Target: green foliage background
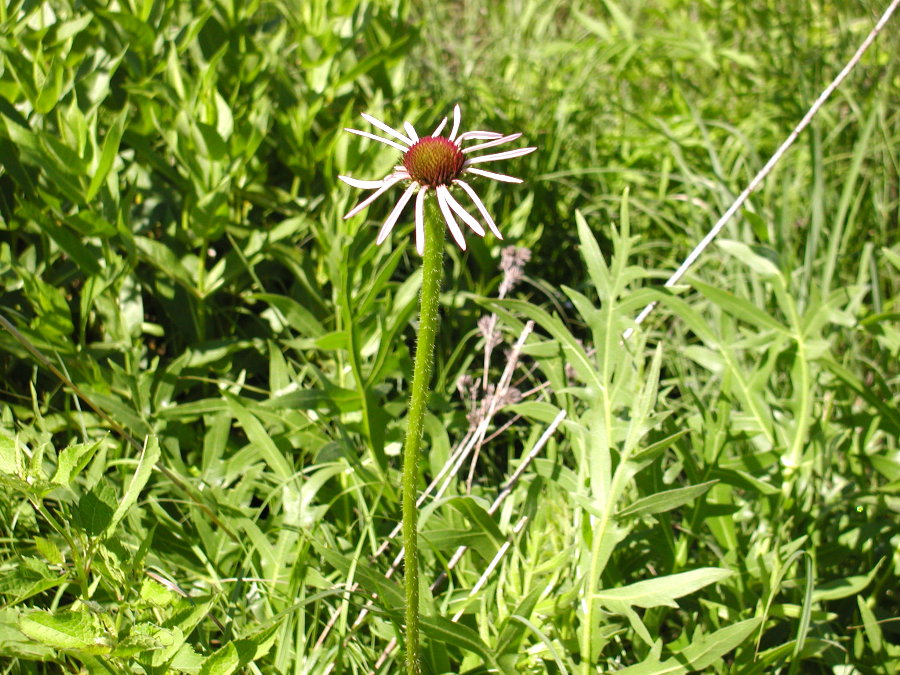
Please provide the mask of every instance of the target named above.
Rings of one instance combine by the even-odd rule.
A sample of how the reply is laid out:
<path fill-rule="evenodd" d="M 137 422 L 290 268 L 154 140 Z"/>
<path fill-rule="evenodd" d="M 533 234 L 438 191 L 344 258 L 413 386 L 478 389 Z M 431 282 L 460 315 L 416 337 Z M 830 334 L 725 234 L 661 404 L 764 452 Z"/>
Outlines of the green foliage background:
<path fill-rule="evenodd" d="M 469 238 L 470 252 L 450 250 L 425 466 L 429 481 L 473 428 L 459 377 L 496 382 L 526 321 L 535 321 L 513 381 L 522 400 L 506 400 L 494 419 L 469 492 L 462 477 L 421 512 L 425 580 L 448 577 L 423 603 L 427 673 L 770 672 L 895 673 L 900 665 L 900 427 L 898 293 L 900 286 L 900 80 L 896 18 L 684 285 L 664 294 L 661 283 L 750 180 L 866 35 L 882 9 L 879 3 L 518 1 L 504 3 L 87 1 L 7 2 L 0 9 L 0 667 L 5 672 L 368 673 L 399 630 L 403 594 L 384 574 L 397 550 L 373 555 L 399 520 L 398 474 L 419 281 L 408 216 L 385 246 L 373 244 L 390 204 L 386 196 L 361 217 L 341 219 L 358 196 L 335 177 L 380 178 L 397 160 L 390 150 L 342 132 L 365 110 L 392 125 L 432 126 L 459 100 L 467 127 L 521 132 L 540 151 L 509 164 L 524 186 L 478 185 L 506 240 Z M 500 248 L 508 243 L 532 250 L 524 281 L 510 298 L 498 299 Z M 478 320 L 495 313 L 505 343 L 488 362 Z M 540 450 L 499 510 L 488 511 L 503 484 L 535 446 Z M 647 325 L 626 344 L 619 337 L 650 299 L 661 303 Z M 538 440 L 561 410 L 567 416 L 543 447 Z M 447 564 L 460 543 L 470 548 L 452 571 Z M 398 668 L 392 653 L 377 672 Z M 501 550 L 501 562 L 473 589 Z M 360 626 L 355 617 L 377 595 Z"/>

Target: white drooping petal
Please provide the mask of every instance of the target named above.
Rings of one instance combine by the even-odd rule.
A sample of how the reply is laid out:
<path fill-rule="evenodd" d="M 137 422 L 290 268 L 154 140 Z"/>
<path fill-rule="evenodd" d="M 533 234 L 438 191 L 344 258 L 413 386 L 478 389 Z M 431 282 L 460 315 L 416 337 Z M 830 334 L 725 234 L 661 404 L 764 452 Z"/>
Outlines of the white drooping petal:
<path fill-rule="evenodd" d="M 462 188 L 469 196 L 492 232 L 501 241 L 503 237 L 497 226 L 484 205 L 482 201 L 472 187 L 462 180 L 458 179 L 454 183 Z"/>
<path fill-rule="evenodd" d="M 488 142 L 465 148 L 461 150 L 464 154 L 473 151 L 502 144 L 519 138 L 524 134 L 520 133 L 505 136 Z"/>
<path fill-rule="evenodd" d="M 422 187 L 418 193 L 415 205 L 415 233 L 416 249 L 420 256 L 424 255 L 425 238 L 424 225 L 424 203 L 425 195 L 427 191 L 427 187 Z"/>
<path fill-rule="evenodd" d="M 403 180 L 403 177 L 396 174 L 392 174 L 384 179 L 382 186 L 368 197 L 358 204 L 349 212 L 344 217 L 344 219 L 349 219 L 358 213 L 370 204 L 388 189 L 401 180 Z"/>
<path fill-rule="evenodd" d="M 485 231 L 478 221 L 465 210 L 456 200 L 448 190 L 445 197 L 448 204 L 453 211 L 477 234 L 483 238 L 485 235 Z"/>
<path fill-rule="evenodd" d="M 351 186 L 360 189 L 376 189 L 380 187 L 384 184 L 384 180 L 361 180 L 346 176 L 340 175 L 339 174 L 338 179 Z"/>
<path fill-rule="evenodd" d="M 383 225 L 377 237 L 376 244 L 381 244 L 389 234 L 404 208 L 418 187 L 418 184 L 413 183 L 403 193 L 392 211 Z"/>
<path fill-rule="evenodd" d="M 437 137 L 446 125 L 448 118 L 444 117 L 440 124 L 439 124 L 431 135 L 433 137 Z"/>
<path fill-rule="evenodd" d="M 439 207 L 444 217 L 446 223 L 454 239 L 462 250 L 466 250 L 466 245 L 464 237 L 455 219 L 451 210 L 448 206 L 445 200 L 447 195 L 449 194 L 446 186 L 438 186 L 436 189 L 436 194 Z"/>
<path fill-rule="evenodd" d="M 492 140 L 501 138 L 504 134 L 486 131 L 476 130 L 474 131 L 468 131 L 461 134 L 455 140 L 456 145 L 459 146 L 462 141 L 470 139 L 483 140 Z"/>
<path fill-rule="evenodd" d="M 404 122 L 404 128 L 410 138 L 411 138 L 413 142 L 418 142 L 419 138 L 415 129 L 409 122 Z"/>
<path fill-rule="evenodd" d="M 363 131 L 347 128 L 343 129 L 348 132 L 375 140 L 391 146 L 405 153 L 409 149 L 405 147 L 391 140 L 383 138 L 371 133 Z"/>
<path fill-rule="evenodd" d="M 509 159 L 529 154 L 535 150 L 535 147 L 528 147 L 526 148 L 522 148 L 486 155 L 470 158 L 465 161 L 466 166 L 479 163 Z"/>
<path fill-rule="evenodd" d="M 520 183 L 525 182 L 521 179 L 503 174 L 501 174 L 476 168 L 467 167 L 463 171 L 466 173 L 471 173 L 502 182 L 513 183 Z"/>
<path fill-rule="evenodd" d="M 388 134 L 407 144 L 407 146 L 412 145 L 413 141 L 412 140 L 396 130 L 373 117 L 365 113 L 361 113 L 362 117 L 371 124 Z"/>
<path fill-rule="evenodd" d="M 453 111 L 454 120 L 451 132 L 448 138 L 449 141 L 454 141 L 459 130 L 460 122 L 460 106 L 456 104 Z"/>

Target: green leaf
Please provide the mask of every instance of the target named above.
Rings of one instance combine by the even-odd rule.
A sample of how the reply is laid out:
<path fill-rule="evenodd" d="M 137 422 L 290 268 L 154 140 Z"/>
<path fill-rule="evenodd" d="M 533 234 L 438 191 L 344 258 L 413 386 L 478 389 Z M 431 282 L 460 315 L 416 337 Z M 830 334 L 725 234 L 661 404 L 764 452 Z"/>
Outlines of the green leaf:
<path fill-rule="evenodd" d="M 57 545 L 53 540 L 38 536 L 34 536 L 34 541 L 36 549 L 46 561 L 54 565 L 62 565 L 65 561 L 62 553 Z"/>
<path fill-rule="evenodd" d="M 251 445 L 269 466 L 280 480 L 288 482 L 294 475 L 293 469 L 262 424 L 257 417 L 250 412 L 239 398 L 227 392 L 223 392 L 227 400 L 229 409 L 243 428 Z"/>
<path fill-rule="evenodd" d="M 81 611 L 65 611 L 54 614 L 41 611 L 29 613 L 22 616 L 19 623 L 19 628 L 24 634 L 42 644 L 58 649 L 77 650 L 95 654 L 109 653 L 110 649 L 106 636 L 99 632 L 90 615 L 85 609 Z"/>
<path fill-rule="evenodd" d="M 743 216 L 750 224 L 754 234 L 757 239 L 762 242 L 769 242 L 769 231 L 766 221 L 758 214 L 748 209 L 742 209 L 741 213 Z"/>
<path fill-rule="evenodd" d="M 513 312 L 531 319 L 547 331 L 563 345 L 564 352 L 569 362 L 578 374 L 582 381 L 590 385 L 594 395 L 603 390 L 603 385 L 591 360 L 582 346 L 560 320 L 533 304 L 528 302 L 517 300 L 482 300 L 483 304 L 494 311 L 501 312 Z"/>
<path fill-rule="evenodd" d="M 0 434 L 0 473 L 4 473 L 11 476 L 22 477 L 24 470 L 23 458 L 21 455 L 21 451 L 15 438 L 8 436 L 4 434 Z"/>
<path fill-rule="evenodd" d="M 106 479 L 102 479 L 88 492 L 83 494 L 79 500 L 75 513 L 79 526 L 90 536 L 98 536 L 105 532 L 111 523 L 117 504 L 116 492 Z"/>
<path fill-rule="evenodd" d="M 867 575 L 859 575 L 843 578 L 830 580 L 820 585 L 813 591 L 812 598 L 813 602 L 820 602 L 839 599 L 859 594 L 871 583 L 879 567 L 877 566 Z"/>
<path fill-rule="evenodd" d="M 52 571 L 46 561 L 32 557 L 22 557 L 17 560 L 17 565 L 11 570 L 5 570 L 0 576 L 0 594 L 8 596 L 13 604 L 18 603 L 38 594 L 60 585 L 67 580 L 67 575 Z"/>
<path fill-rule="evenodd" d="M 139 496 L 149 479 L 160 456 L 160 450 L 157 436 L 148 436 L 138 460 L 138 464 L 107 528 L 110 533 L 122 519 L 130 508 L 136 503 Z"/>
<path fill-rule="evenodd" d="M 637 500 L 626 508 L 618 512 L 617 517 L 624 518 L 647 515 L 669 511 L 690 502 L 704 494 L 718 481 L 713 480 L 701 484 L 679 488 L 653 494 Z"/>
<path fill-rule="evenodd" d="M 246 294 L 247 299 L 252 301 L 256 300 L 264 302 L 277 309 L 287 322 L 290 327 L 301 336 L 316 338 L 324 336 L 326 331 L 316 318 L 302 305 L 291 297 L 267 293 Z"/>
<path fill-rule="evenodd" d="M 100 441 L 72 445 L 63 449 L 58 456 L 57 468 L 51 482 L 58 485 L 68 486 L 73 481 L 89 462 L 100 445 Z"/>
<path fill-rule="evenodd" d="M 205 659 L 199 671 L 200 675 L 229 675 L 238 669 L 252 663 L 265 655 L 271 648 L 281 624 L 276 623 L 248 637 L 229 642 L 221 648 Z"/>
<path fill-rule="evenodd" d="M 765 330 L 772 330 L 785 335 L 791 334 L 787 327 L 749 301 L 724 290 L 693 279 L 690 284 L 708 299 L 736 318 L 755 325 Z"/>
<path fill-rule="evenodd" d="M 693 670 L 704 670 L 715 664 L 720 663 L 721 657 L 743 643 L 758 627 L 763 620 L 758 617 L 736 623 L 721 629 L 694 642 L 683 649 L 677 658 L 668 660 L 665 664 L 683 663 L 685 659 Z"/>
<path fill-rule="evenodd" d="M 776 263 L 777 255 L 773 250 L 759 246 L 750 246 L 742 242 L 724 239 L 717 242 L 718 246 L 724 251 L 749 267 L 763 278 L 772 278 L 781 276 L 781 271 Z"/>
<path fill-rule="evenodd" d="M 589 226 L 580 211 L 576 211 L 575 216 L 580 246 L 580 250 L 592 282 L 595 288 L 600 295 L 601 299 L 605 299 L 608 295 L 610 283 L 609 276 L 609 270 L 594 236 Z"/>
<path fill-rule="evenodd" d="M 174 592 L 162 584 L 150 578 L 145 578 L 142 583 L 140 592 L 140 596 L 142 600 L 156 607 L 165 607 L 172 604 L 178 597 Z"/>
<path fill-rule="evenodd" d="M 595 593 L 594 598 L 614 610 L 617 605 L 633 606 L 647 608 L 662 606 L 677 608 L 676 599 L 731 576 L 733 571 L 717 568 L 701 568 L 685 572 L 638 582 L 619 588 L 602 590 Z"/>
<path fill-rule="evenodd" d="M 25 635 L 19 628 L 21 614 L 16 608 L 0 609 L 0 659 L 4 658 L 9 659 L 18 658 L 39 661 L 50 661 L 54 656 L 55 652 L 52 647 L 39 643 Z"/>
<path fill-rule="evenodd" d="M 882 247 L 881 252 L 890 263 L 898 270 L 900 270 L 900 253 L 894 251 L 886 247 Z"/>
<path fill-rule="evenodd" d="M 354 561 L 343 555 L 327 548 L 314 541 L 313 546 L 317 551 L 328 563 L 348 578 L 352 569 L 358 583 L 370 593 L 378 595 L 377 605 L 389 611 L 401 613 L 405 605 L 405 595 L 398 585 L 370 567 L 367 562 L 360 560 Z"/>
<path fill-rule="evenodd" d="M 477 654 L 489 665 L 498 668 L 493 651 L 483 643 L 476 632 L 467 626 L 453 622 L 443 617 L 429 616 L 421 616 L 420 620 L 422 632 L 431 639 L 446 644 L 453 645 L 463 650 Z"/>
<path fill-rule="evenodd" d="M 230 675 L 236 671 L 242 664 L 237 648 L 233 642 L 229 642 L 204 660 L 200 670 L 200 675 Z"/>
<path fill-rule="evenodd" d="M 513 616 L 528 620 L 531 616 L 538 601 L 546 589 L 540 585 L 535 585 L 507 619 L 503 623 L 496 644 L 502 653 L 517 653 L 521 642 L 525 635 L 527 627 L 521 620 L 511 620 Z"/>
<path fill-rule="evenodd" d="M 91 201 L 95 196 L 106 179 L 118 153 L 127 118 L 130 109 L 126 106 L 121 111 L 107 130 L 99 160 L 96 166 L 92 168 L 92 174 L 91 181 L 86 192 L 86 201 Z"/>
<path fill-rule="evenodd" d="M 64 65 L 66 64 L 60 59 L 53 59 L 49 66 L 49 71 L 40 88 L 37 99 L 35 103 L 35 111 L 43 115 L 51 111 L 56 105 L 59 100 L 61 91 L 63 87 Z"/>
<path fill-rule="evenodd" d="M 447 499 L 446 504 L 467 518 L 476 527 L 482 532 L 491 537 L 494 541 L 495 545 L 499 547 L 506 539 L 502 533 L 491 515 L 471 497 L 460 496 Z"/>

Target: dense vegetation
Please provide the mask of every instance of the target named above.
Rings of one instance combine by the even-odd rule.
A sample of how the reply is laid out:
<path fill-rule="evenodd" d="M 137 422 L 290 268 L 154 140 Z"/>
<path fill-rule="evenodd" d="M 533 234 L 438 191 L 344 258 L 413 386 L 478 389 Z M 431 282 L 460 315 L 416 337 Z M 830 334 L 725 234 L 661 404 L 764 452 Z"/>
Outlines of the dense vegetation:
<path fill-rule="evenodd" d="M 399 546 L 388 538 L 400 519 L 398 475 L 420 280 L 408 213 L 388 243 L 373 244 L 393 201 L 385 196 L 357 218 L 341 218 L 359 196 L 335 177 L 381 178 L 398 159 L 391 149 L 342 132 L 366 111 L 391 124 L 430 127 L 460 101 L 464 127 L 522 133 L 539 151 L 513 162 L 524 185 L 478 184 L 506 240 L 469 238 L 468 253 L 448 245 L 435 385 L 426 426 L 423 492 L 434 477 L 451 476 L 424 500 L 420 518 L 423 583 L 425 673 L 773 672 L 894 673 L 900 670 L 900 226 L 900 41 L 896 16 L 840 89 L 681 285 L 663 292 L 662 283 L 756 173 L 867 34 L 883 9 L 880 2 L 685 2 L 681 0 L 411 3 L 404 0 L 257 1 L 247 2 L 12 0 L 0 11 L 0 672 L 397 673 L 403 592 L 390 568 Z M 629 341 L 620 336 L 650 300 L 661 304 Z M 460 449 L 470 453 L 453 474 L 441 470 Z"/>

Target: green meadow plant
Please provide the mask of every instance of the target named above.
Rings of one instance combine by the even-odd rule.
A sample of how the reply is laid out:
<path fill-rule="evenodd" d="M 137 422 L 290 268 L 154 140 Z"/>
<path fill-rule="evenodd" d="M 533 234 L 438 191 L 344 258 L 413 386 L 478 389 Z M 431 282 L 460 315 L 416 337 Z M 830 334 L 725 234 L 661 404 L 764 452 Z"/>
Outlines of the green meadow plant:
<path fill-rule="evenodd" d="M 500 145 L 520 138 L 522 134 L 505 135 L 496 132 L 468 131 L 460 133 L 461 111 L 458 104 L 453 109 L 453 123 L 448 138 L 439 135 L 449 120 L 445 117 L 431 135 L 420 138 L 413 126 L 407 122 L 402 133 L 364 113 L 363 118 L 392 139 L 352 129 L 346 131 L 382 142 L 403 152 L 401 163 L 384 179 L 377 181 L 362 181 L 345 176 L 339 178 L 351 186 L 375 191 L 346 214 L 345 219 L 355 215 L 397 182 L 410 182 L 379 232 L 377 243 L 382 243 L 390 233 L 407 202 L 416 194 L 415 211 L 416 250 L 423 259 L 420 307 L 407 427 L 403 451 L 402 511 L 405 590 L 406 652 L 406 668 L 408 675 L 417 675 L 421 672 L 419 641 L 418 485 L 420 478 L 420 458 L 425 414 L 429 396 L 434 356 L 433 352 L 439 325 L 439 298 L 443 268 L 444 223 L 462 251 L 466 249 L 466 242 L 456 218 L 462 219 L 469 228 L 482 238 L 486 235 L 483 226 L 460 205 L 449 188 L 457 188 L 467 195 L 497 238 L 502 240 L 502 235 L 477 194 L 461 177 L 468 173 L 507 183 L 521 183 L 520 179 L 473 166 L 477 164 L 527 155 L 537 149 L 532 147 L 466 157 L 470 152 Z M 462 146 L 466 140 L 486 141 L 475 145 Z"/>
<path fill-rule="evenodd" d="M 531 0 L 441 3 L 376 0 L 214 2 L 106 0 L 13 1 L 0 4 L 0 673 L 284 673 L 310 675 L 422 672 L 429 675 L 649 673 L 896 673 L 900 668 L 900 247 L 896 238 L 900 179 L 900 40 L 894 17 L 764 176 L 768 160 L 896 0 L 829 3 Z M 541 151 L 495 149 L 518 135 L 460 131 L 456 110 L 433 137 L 415 131 L 456 100 L 487 129 L 520 129 Z M 366 115 L 365 143 L 345 132 L 362 109 L 411 120 L 394 129 Z M 516 179 L 486 170 L 477 159 L 515 159 Z M 702 253 L 670 282 L 683 259 L 703 241 Z M 422 336 L 437 312 L 432 348 Z M 357 206 L 347 185 L 369 191 Z M 418 659 L 408 650 L 418 621 Z"/>

